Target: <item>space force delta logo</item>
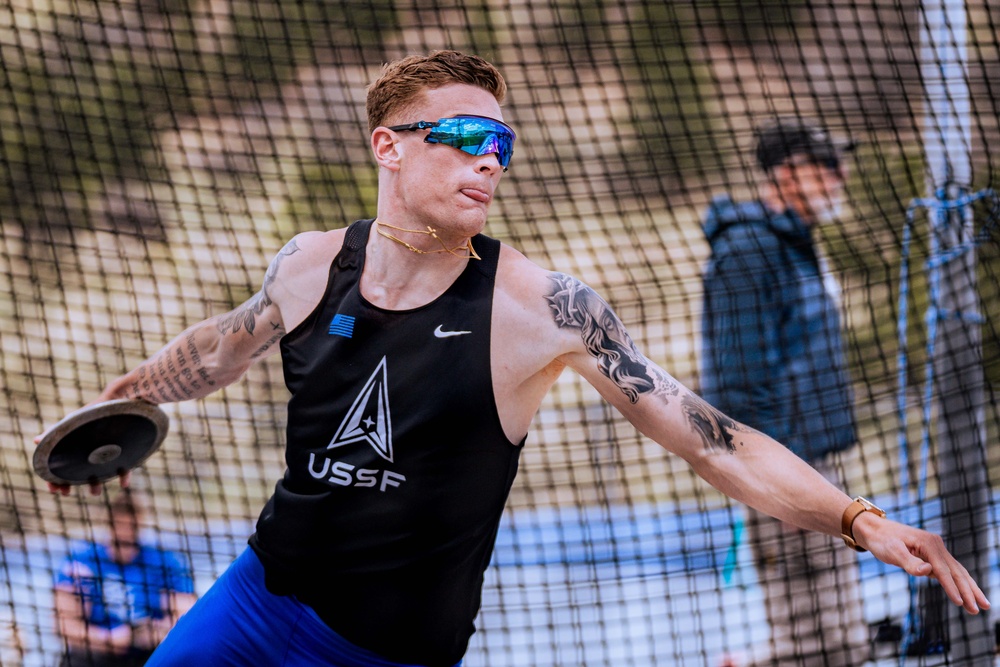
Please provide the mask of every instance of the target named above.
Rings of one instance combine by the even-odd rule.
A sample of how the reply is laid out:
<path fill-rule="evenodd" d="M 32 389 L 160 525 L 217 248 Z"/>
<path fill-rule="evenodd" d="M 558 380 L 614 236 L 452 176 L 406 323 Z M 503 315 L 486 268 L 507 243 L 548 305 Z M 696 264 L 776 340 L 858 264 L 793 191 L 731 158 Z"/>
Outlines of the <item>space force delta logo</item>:
<path fill-rule="evenodd" d="M 360 442 L 367 443 L 383 460 L 393 463 L 392 427 L 387 388 L 388 387 L 386 361 L 384 356 L 355 399 L 328 446 L 327 451 Z M 312 477 L 334 485 L 361 488 L 373 488 L 383 492 L 390 488 L 399 487 L 405 480 L 404 476 L 391 470 L 379 468 L 361 468 L 343 461 L 335 461 L 328 456 L 311 453 L 309 460 L 309 472 Z"/>

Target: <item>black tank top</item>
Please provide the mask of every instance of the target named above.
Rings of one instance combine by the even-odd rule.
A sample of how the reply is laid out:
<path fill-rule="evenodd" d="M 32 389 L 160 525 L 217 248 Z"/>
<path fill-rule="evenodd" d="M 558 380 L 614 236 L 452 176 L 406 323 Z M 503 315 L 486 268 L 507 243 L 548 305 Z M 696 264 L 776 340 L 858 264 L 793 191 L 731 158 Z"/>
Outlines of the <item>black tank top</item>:
<path fill-rule="evenodd" d="M 472 242 L 482 261 L 470 260 L 466 269 L 443 295 L 423 307 L 404 311 L 385 311 L 364 300 L 359 287 L 371 219 L 350 225 L 342 249 L 332 264 L 325 296 L 313 313 L 281 341 L 285 381 L 292 395 L 288 407 L 286 471 L 264 509 L 249 543 L 264 563 L 269 591 L 293 595 L 312 607 L 331 628 L 351 642 L 399 662 L 452 666 L 464 656 L 480 604 L 483 580 L 523 443 L 514 446 L 503 433 L 494 397 L 490 361 L 492 300 L 500 243 L 479 234 Z"/>

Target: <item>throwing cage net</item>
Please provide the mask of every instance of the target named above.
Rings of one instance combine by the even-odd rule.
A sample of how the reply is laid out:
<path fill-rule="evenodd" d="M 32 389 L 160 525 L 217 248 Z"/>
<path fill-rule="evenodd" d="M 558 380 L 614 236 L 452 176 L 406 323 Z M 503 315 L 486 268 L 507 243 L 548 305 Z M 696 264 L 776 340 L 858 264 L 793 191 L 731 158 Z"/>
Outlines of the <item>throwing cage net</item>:
<path fill-rule="evenodd" d="M 478 53 L 500 67 L 511 89 L 503 111 L 519 140 L 486 231 L 543 265 L 577 276 L 609 300 L 645 354 L 698 391 L 702 269 L 709 251 L 700 222 L 713 194 L 755 198 L 760 178 L 752 156 L 753 126 L 777 114 L 806 117 L 855 142 L 842 220 L 821 228 L 819 243 L 842 287 L 842 318 L 861 444 L 841 457 L 849 493 L 869 496 L 899 519 L 943 532 L 997 598 L 996 559 L 1000 358 L 996 184 L 1000 160 L 1000 8 L 983 0 L 926 4 L 916 0 L 736 1 L 569 0 L 448 2 L 436 0 L 9 0 L 0 14 L 0 665 L 57 665 L 63 648 L 53 614 L 53 580 L 73 543 L 106 537 L 108 494 L 54 496 L 32 472 L 33 438 L 194 322 L 231 309 L 259 290 L 269 259 L 298 231 L 332 229 L 375 214 L 376 174 L 365 129 L 364 90 L 387 60 L 443 47 Z M 638 432 L 576 375 L 566 372 L 551 391 L 533 424 L 490 568 L 466 665 L 714 665 L 722 654 L 753 653 L 770 640 L 761 591 L 743 526 L 743 511 Z M 276 356 L 252 367 L 243 380 L 203 400 L 165 405 L 172 424 L 165 445 L 132 476 L 147 505 L 142 534 L 185 556 L 200 595 L 244 547 L 258 513 L 282 472 L 286 392 Z M 933 591 L 863 554 L 859 560 L 872 659 L 930 664 L 993 664 L 989 617 L 959 622 Z"/>

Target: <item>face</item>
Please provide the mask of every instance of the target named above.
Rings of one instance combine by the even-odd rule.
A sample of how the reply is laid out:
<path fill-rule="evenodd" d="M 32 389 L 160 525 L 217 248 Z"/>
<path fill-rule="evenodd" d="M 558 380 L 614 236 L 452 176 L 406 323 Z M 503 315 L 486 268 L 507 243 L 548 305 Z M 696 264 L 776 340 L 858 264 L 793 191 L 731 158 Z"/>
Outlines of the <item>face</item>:
<path fill-rule="evenodd" d="M 115 545 L 124 548 L 135 546 L 137 544 L 139 528 L 138 517 L 127 511 L 117 511 L 112 513 L 111 518 L 112 539 Z"/>
<path fill-rule="evenodd" d="M 393 131 L 381 126 L 372 133 L 372 144 L 380 169 L 379 217 L 410 228 L 434 227 L 443 238 L 464 239 L 481 232 L 504 170 L 495 153 L 478 156 L 469 154 L 446 144 L 425 142 L 429 130 Z M 453 84 L 426 91 L 414 105 L 387 121 L 387 127 L 462 115 L 476 115 L 503 121 L 499 104 L 489 92 L 470 85 Z"/>
<path fill-rule="evenodd" d="M 781 197 L 789 208 L 793 209 L 807 225 L 823 224 L 840 219 L 843 205 L 846 171 L 842 163 L 836 168 L 811 161 L 794 159 L 775 169 L 775 178 Z"/>

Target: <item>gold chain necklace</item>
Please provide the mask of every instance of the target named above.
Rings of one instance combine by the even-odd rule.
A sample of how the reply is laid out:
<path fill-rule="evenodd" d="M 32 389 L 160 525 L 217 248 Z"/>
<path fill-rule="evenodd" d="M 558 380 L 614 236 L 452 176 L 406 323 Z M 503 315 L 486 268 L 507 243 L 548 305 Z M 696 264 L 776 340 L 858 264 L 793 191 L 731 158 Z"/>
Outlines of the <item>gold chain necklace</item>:
<path fill-rule="evenodd" d="M 384 237 L 402 245 L 412 252 L 419 254 L 433 254 L 445 252 L 457 257 L 465 259 L 481 259 L 474 249 L 469 238 L 465 244 L 448 249 L 443 240 L 438 237 L 435 229 L 428 225 L 426 230 L 415 230 L 398 227 L 381 222 L 376 219 L 377 233 Z M 383 231 L 382 226 L 396 231 L 427 235 L 438 241 L 442 245 L 441 249 L 426 251 L 416 247 L 391 234 Z M 456 252 L 464 249 L 465 253 Z"/>

